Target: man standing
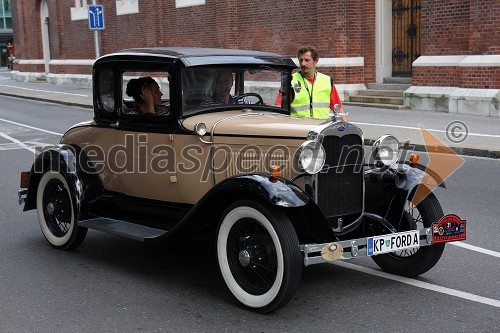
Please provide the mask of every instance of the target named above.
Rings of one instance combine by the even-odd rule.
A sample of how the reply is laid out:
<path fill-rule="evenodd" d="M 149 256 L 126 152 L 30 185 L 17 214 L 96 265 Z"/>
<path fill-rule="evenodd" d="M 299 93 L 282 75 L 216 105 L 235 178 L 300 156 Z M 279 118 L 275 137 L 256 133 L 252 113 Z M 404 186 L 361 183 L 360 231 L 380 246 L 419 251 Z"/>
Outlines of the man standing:
<path fill-rule="evenodd" d="M 330 118 L 330 110 L 334 109 L 335 104 L 339 104 L 341 113 L 344 113 L 341 100 L 331 78 L 315 70 L 319 59 L 319 54 L 317 50 L 310 46 L 304 46 L 299 48 L 298 55 L 300 70 L 292 75 L 292 87 L 294 90 L 294 97 L 291 104 L 291 116 L 306 117 L 325 119 Z M 347 122 L 347 117 L 343 115 L 343 120 Z"/>

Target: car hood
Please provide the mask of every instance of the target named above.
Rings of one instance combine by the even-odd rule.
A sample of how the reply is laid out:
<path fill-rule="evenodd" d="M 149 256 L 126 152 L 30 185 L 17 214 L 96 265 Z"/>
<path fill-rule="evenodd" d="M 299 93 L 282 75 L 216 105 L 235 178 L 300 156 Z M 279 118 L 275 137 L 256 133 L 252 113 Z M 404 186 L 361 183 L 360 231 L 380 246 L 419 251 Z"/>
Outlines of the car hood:
<path fill-rule="evenodd" d="M 277 113 L 262 111 L 229 111 L 200 114 L 184 119 L 182 123 L 185 128 L 192 131 L 197 123 L 205 123 L 208 134 L 215 130 L 214 136 L 224 134 L 229 135 L 252 136 L 270 136 L 283 137 L 306 138 L 311 129 L 326 121 L 323 119 L 316 119 L 292 117 Z"/>

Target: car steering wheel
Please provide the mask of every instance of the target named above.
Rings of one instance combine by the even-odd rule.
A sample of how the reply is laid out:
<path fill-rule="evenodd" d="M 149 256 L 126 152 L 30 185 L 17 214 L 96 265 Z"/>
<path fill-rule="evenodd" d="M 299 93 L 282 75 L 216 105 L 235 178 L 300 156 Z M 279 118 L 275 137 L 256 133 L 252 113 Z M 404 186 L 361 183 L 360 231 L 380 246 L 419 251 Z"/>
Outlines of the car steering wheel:
<path fill-rule="evenodd" d="M 233 103 L 237 104 L 245 98 L 251 97 L 255 97 L 259 100 L 255 103 L 250 103 L 253 104 L 258 105 L 262 105 L 264 104 L 263 99 L 260 94 L 248 92 L 250 93 L 246 93 L 233 97 Z"/>

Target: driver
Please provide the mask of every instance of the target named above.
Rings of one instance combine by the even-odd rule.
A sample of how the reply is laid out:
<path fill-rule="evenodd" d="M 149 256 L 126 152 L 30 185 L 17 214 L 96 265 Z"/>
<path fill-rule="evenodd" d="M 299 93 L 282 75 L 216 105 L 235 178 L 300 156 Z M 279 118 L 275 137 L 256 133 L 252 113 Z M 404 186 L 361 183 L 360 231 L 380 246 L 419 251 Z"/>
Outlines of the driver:
<path fill-rule="evenodd" d="M 216 73 L 215 83 L 214 81 L 212 92 L 212 95 L 202 102 L 201 102 L 200 106 L 208 106 L 230 104 L 250 104 L 245 98 L 231 96 L 230 92 L 232 88 L 234 80 L 232 72 L 227 70 L 221 70 Z"/>

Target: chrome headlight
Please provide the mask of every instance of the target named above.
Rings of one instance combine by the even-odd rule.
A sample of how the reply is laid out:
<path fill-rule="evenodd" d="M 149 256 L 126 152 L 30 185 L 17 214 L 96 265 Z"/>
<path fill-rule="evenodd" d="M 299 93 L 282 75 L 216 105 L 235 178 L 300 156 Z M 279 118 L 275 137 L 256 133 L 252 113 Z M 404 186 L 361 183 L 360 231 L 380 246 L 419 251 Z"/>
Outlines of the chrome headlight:
<path fill-rule="evenodd" d="M 297 152 L 297 159 L 298 167 L 305 172 L 309 174 L 315 174 L 319 172 L 323 167 L 326 159 L 324 147 L 317 141 L 305 141 L 299 148 Z"/>
<path fill-rule="evenodd" d="M 385 166 L 389 166 L 397 162 L 400 156 L 399 142 L 394 136 L 390 135 L 384 135 L 373 143 L 372 155 L 376 162 Z"/>

